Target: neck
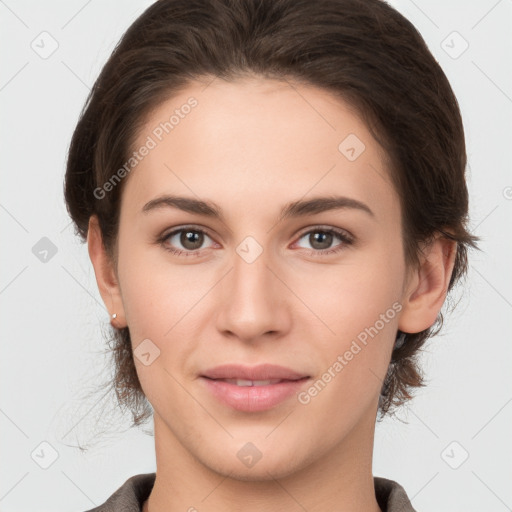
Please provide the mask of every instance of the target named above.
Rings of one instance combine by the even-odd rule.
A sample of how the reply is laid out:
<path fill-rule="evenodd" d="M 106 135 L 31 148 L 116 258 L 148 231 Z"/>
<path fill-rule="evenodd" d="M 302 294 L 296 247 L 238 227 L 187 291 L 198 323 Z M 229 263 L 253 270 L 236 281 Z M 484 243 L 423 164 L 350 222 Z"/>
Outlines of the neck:
<path fill-rule="evenodd" d="M 339 445 L 288 476 L 276 479 L 269 474 L 268 480 L 239 480 L 212 470 L 193 456 L 182 446 L 162 419 L 154 412 L 154 418 L 157 467 L 155 483 L 149 499 L 144 503 L 143 512 L 167 512 L 207 510 L 211 512 L 232 512 L 240 510 L 241 502 L 245 512 L 260 512 L 280 510 L 307 510 L 313 512 L 342 509 L 346 512 L 381 512 L 376 500 L 372 470 L 373 443 L 375 427 L 375 416 L 369 415 L 366 421 L 355 426 Z"/>

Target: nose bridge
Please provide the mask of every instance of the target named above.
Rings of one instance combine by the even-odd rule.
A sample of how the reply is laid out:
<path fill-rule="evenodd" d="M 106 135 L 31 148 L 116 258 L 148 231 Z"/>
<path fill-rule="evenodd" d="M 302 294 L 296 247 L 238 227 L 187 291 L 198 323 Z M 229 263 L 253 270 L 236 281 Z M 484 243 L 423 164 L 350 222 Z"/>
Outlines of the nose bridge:
<path fill-rule="evenodd" d="M 281 295 L 286 293 L 286 288 L 279 281 L 272 270 L 271 251 L 266 249 L 253 236 L 247 236 L 235 249 L 232 261 L 233 265 L 232 271 L 226 276 L 227 280 L 222 286 L 222 297 L 219 307 L 221 311 L 218 317 L 219 324 L 218 328 L 224 332 L 228 331 L 244 339 L 253 339 L 267 332 L 276 332 L 284 329 L 287 319 L 287 313 L 284 305 L 286 301 Z"/>
<path fill-rule="evenodd" d="M 268 292 L 271 287 L 269 280 L 272 275 L 269 269 L 269 250 L 264 248 L 254 237 L 248 235 L 235 249 L 236 254 L 233 259 L 233 267 L 232 278 L 235 293 L 240 293 L 244 296 L 252 297 L 253 300 L 262 298 L 264 289 Z"/>

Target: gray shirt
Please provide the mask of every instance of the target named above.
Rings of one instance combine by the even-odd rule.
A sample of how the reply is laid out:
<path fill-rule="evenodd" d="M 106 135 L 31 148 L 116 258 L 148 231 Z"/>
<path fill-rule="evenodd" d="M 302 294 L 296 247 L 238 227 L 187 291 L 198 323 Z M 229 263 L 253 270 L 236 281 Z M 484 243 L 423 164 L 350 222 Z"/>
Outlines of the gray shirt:
<path fill-rule="evenodd" d="M 156 477 L 156 473 L 138 474 L 130 478 L 101 505 L 85 512 L 142 512 L 142 508 L 143 502 L 149 497 Z M 380 477 L 374 477 L 375 492 L 377 501 L 382 512 L 416 512 L 412 506 L 403 487 L 395 481 Z"/>

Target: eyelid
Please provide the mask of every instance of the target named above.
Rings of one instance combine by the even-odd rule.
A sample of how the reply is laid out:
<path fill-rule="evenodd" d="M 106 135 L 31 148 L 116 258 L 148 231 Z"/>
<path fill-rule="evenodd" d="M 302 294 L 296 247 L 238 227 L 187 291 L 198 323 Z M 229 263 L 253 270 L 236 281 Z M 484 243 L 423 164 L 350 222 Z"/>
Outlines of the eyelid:
<path fill-rule="evenodd" d="M 171 228 L 169 231 L 165 231 L 157 237 L 157 242 L 163 243 L 172 236 L 173 236 L 183 231 L 194 231 L 205 234 L 207 236 L 216 243 L 214 235 L 213 237 L 208 229 L 208 228 L 198 225 L 184 225 Z M 186 252 L 191 252 L 198 253 L 205 249 L 201 249 L 194 251 L 189 250 Z M 183 251 L 181 248 L 177 250 Z"/>
<path fill-rule="evenodd" d="M 350 232 L 342 228 L 338 228 L 333 226 L 324 226 L 319 225 L 311 227 L 311 226 L 299 234 L 297 240 L 293 245 L 298 244 L 301 239 L 311 233 L 316 232 L 322 232 L 331 234 L 340 239 L 341 243 L 330 248 L 317 250 L 315 249 L 300 248 L 306 251 L 309 257 L 318 258 L 327 257 L 331 255 L 337 256 L 354 245 L 356 239 Z"/>
<path fill-rule="evenodd" d="M 312 231 L 318 231 L 333 232 L 340 235 L 343 235 L 352 240 L 356 238 L 346 229 L 333 226 L 329 225 L 316 225 L 310 226 L 306 228 L 302 231 L 297 234 L 296 237 L 300 238 L 306 234 Z"/>

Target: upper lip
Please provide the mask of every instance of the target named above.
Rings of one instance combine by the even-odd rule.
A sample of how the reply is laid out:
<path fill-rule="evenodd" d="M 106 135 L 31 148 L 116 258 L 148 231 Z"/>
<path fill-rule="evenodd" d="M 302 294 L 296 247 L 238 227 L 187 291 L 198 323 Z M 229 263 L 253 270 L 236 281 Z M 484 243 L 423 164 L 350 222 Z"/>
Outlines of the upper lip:
<path fill-rule="evenodd" d="M 201 376 L 213 379 L 239 379 L 255 381 L 260 380 L 272 380 L 276 379 L 285 380 L 298 380 L 309 376 L 285 367 L 271 364 L 262 364 L 254 366 L 246 366 L 238 364 L 226 364 L 206 370 Z"/>

